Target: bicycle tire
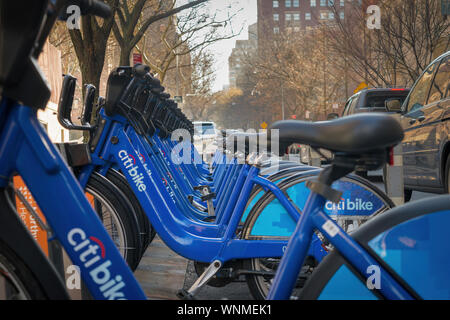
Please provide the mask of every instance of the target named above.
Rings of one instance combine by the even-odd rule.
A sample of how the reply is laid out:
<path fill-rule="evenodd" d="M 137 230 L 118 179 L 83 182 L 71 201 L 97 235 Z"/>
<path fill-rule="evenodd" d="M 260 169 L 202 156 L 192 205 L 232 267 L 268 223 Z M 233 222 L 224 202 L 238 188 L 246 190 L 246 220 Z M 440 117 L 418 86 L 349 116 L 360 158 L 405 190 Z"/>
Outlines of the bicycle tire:
<path fill-rule="evenodd" d="M 272 193 L 268 192 L 261 197 L 252 209 L 247 218 L 244 225 L 242 235 L 243 239 L 249 239 L 251 230 L 259 215 L 269 203 L 276 199 Z M 263 285 L 261 276 L 251 274 L 246 276 L 247 284 L 252 295 L 257 300 L 264 300 L 268 292 L 268 288 Z M 394 206 L 393 202 L 379 189 L 368 181 L 358 176 L 352 175 L 342 179 L 351 180 L 369 188 L 382 199 L 387 209 L 388 208 L 393 208 Z M 303 180 L 318 173 L 315 171 L 308 171 L 293 176 L 279 183 L 280 189 L 284 190 L 298 183 L 299 180 Z M 264 261 L 269 259 L 244 259 L 244 270 L 261 271 L 257 268 L 264 268 Z M 309 276 L 312 268 L 316 267 L 316 263 L 314 263 L 314 259 L 308 259 L 307 263 L 304 266 L 304 272 L 299 280 L 299 284 L 301 287 Z M 276 262 L 271 262 L 272 265 L 276 265 Z M 264 240 L 263 236 L 258 240 Z"/>
<path fill-rule="evenodd" d="M 22 298 L 33 300 L 66 300 L 70 299 L 63 282 L 61 278 L 56 271 L 30 234 L 25 228 L 17 213 L 13 202 L 5 189 L 0 189 L 0 210 L 1 214 L 0 231 L 0 274 L 10 283 L 21 288 L 24 292 Z"/>
<path fill-rule="evenodd" d="M 431 198 L 423 199 L 392 209 L 365 224 L 351 234 L 353 239 L 357 241 L 364 249 L 374 257 L 377 262 L 381 265 L 409 291 L 413 298 L 420 299 L 420 296 L 398 275 L 370 248 L 369 241 L 386 231 L 394 228 L 405 222 L 414 220 L 435 212 L 450 210 L 449 202 L 450 198 L 447 196 L 437 196 Z M 358 278 L 364 283 L 364 279 L 346 260 L 337 250 L 333 250 L 322 262 L 307 281 L 302 292 L 298 299 L 311 300 L 318 299 L 328 283 L 334 276 L 341 266 L 345 265 Z M 383 297 L 375 292 L 376 297 L 383 299 Z"/>
<path fill-rule="evenodd" d="M 111 218 L 107 219 L 116 224 L 111 228 L 120 228 L 117 230 L 110 230 L 106 227 L 109 234 L 116 231 L 122 243 L 118 244 L 116 239 L 113 239 L 119 247 L 121 253 L 131 270 L 136 270 L 140 260 L 141 246 L 141 242 L 138 222 L 132 207 L 126 200 L 125 195 L 111 182 L 104 177 L 98 174 L 93 174 L 87 184 L 85 191 L 93 195 L 96 200 L 101 202 L 102 209 L 106 208 L 111 217 L 105 217 L 97 211 L 105 226 L 106 219 Z"/>
<path fill-rule="evenodd" d="M 142 249 L 141 256 L 143 255 L 150 244 L 156 236 L 156 231 L 151 225 L 146 213 L 140 204 L 134 193 L 123 174 L 111 168 L 107 173 L 106 178 L 111 181 L 114 185 L 120 189 L 133 207 L 137 218 L 139 223 L 141 238 L 142 245 Z"/>

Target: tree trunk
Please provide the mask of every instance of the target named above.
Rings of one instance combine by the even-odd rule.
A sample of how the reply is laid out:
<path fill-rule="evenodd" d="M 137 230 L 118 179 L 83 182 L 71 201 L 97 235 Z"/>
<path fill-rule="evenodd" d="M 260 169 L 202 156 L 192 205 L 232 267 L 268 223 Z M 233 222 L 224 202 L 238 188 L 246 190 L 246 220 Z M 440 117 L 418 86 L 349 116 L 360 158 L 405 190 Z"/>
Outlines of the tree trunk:
<path fill-rule="evenodd" d="M 123 47 L 121 48 L 120 57 L 120 66 L 130 66 L 131 64 L 130 58 L 131 54 L 133 48 Z"/>

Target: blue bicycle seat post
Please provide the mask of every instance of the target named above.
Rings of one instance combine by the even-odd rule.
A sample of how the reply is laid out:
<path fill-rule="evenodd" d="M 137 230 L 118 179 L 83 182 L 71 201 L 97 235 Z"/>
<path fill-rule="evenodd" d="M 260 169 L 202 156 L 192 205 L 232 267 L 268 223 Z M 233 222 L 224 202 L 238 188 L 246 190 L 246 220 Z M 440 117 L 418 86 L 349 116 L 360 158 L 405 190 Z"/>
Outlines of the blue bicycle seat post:
<path fill-rule="evenodd" d="M 313 234 L 314 226 L 311 217 L 315 210 L 321 210 L 324 206 L 326 202 L 325 198 L 315 193 L 311 192 L 307 201 L 303 212 L 295 230 L 291 237 L 284 255 L 277 270 L 277 272 L 267 298 L 269 300 L 286 300 L 290 299 L 291 294 L 297 282 L 297 279 L 300 272 L 309 249 Z"/>

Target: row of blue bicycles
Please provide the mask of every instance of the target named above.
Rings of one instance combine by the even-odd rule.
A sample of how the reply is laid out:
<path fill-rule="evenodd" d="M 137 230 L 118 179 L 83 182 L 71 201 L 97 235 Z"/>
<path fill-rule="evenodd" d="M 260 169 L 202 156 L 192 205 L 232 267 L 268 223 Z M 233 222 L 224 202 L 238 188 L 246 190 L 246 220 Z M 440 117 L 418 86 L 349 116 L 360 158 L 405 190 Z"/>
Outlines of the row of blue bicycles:
<path fill-rule="evenodd" d="M 105 98 L 96 99 L 96 87 L 86 86 L 84 109 L 80 124 L 75 124 L 71 117 L 76 79 L 67 74 L 64 78 L 57 118 L 64 127 L 89 133 L 89 143 L 53 145 L 37 118 L 37 111 L 46 107 L 50 92 L 36 61 L 53 25 L 68 5 L 79 5 L 82 13 L 106 18 L 112 12 L 105 3 L 93 0 L 0 1 L 0 297 L 6 299 L 69 299 L 64 281 L 20 221 L 13 199 L 18 193 L 11 181 L 16 174 L 22 177 L 46 218 L 42 223 L 49 234 L 49 241 L 61 244 L 73 263 L 79 268 L 84 283 L 93 299 L 147 299 L 133 273 L 155 234 L 176 253 L 194 262 L 198 278 L 189 290 L 180 290 L 179 298 L 190 299 L 205 285 L 220 287 L 245 277 L 254 299 L 450 299 L 450 235 L 450 195 L 436 197 L 396 208 L 386 195 L 366 180 L 351 173 L 360 170 L 376 170 L 389 162 L 391 149 L 403 140 L 403 132 L 397 120 L 384 114 L 359 115 L 326 122 L 281 121 L 272 125 L 266 134 L 235 134 L 224 138 L 224 148 L 215 154 L 211 163 L 204 163 L 192 144 L 193 126 L 146 66 L 119 67 L 110 74 Z M 293 142 L 333 151 L 331 164 L 322 169 L 279 159 Z M 91 117 L 94 104 L 96 115 Z"/>

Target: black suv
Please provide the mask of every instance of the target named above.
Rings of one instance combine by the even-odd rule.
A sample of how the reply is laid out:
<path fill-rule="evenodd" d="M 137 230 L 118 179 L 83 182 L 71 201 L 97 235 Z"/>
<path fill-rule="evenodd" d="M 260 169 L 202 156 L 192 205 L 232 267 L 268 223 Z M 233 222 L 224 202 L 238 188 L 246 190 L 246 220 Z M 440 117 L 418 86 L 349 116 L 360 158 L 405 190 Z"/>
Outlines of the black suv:
<path fill-rule="evenodd" d="M 368 89 L 364 89 L 356 94 L 349 98 L 344 109 L 342 116 L 346 116 L 358 113 L 371 112 L 392 112 L 386 107 L 386 103 L 393 99 L 398 100 L 402 103 L 406 98 L 410 91 L 408 88 L 370 88 Z"/>

